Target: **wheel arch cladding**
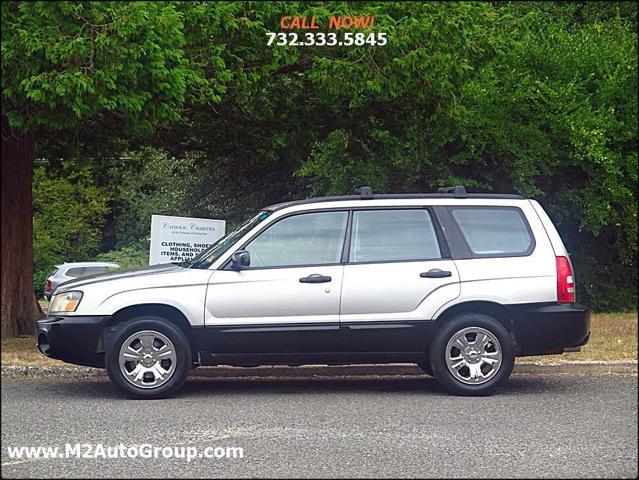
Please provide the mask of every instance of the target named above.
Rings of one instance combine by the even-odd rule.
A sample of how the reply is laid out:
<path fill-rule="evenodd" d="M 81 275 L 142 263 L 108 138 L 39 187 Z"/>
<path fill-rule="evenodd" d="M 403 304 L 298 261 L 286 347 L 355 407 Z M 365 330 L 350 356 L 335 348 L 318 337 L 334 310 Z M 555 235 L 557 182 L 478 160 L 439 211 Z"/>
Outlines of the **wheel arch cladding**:
<path fill-rule="evenodd" d="M 518 343 L 515 335 L 515 331 L 511 314 L 505 306 L 498 303 L 485 301 L 471 301 L 464 302 L 451 306 L 439 315 L 435 322 L 435 331 L 438 331 L 441 326 L 449 319 L 461 314 L 480 313 L 491 317 L 498 321 L 511 335 L 513 339 L 513 346 L 516 352 L 518 348 Z"/>
<path fill-rule="evenodd" d="M 195 342 L 195 338 L 192 327 L 184 314 L 178 308 L 164 304 L 140 304 L 126 307 L 113 314 L 104 327 L 104 339 L 105 349 L 109 344 L 119 326 L 131 319 L 144 316 L 152 316 L 161 318 L 177 326 L 186 336 L 190 344 L 192 353 L 194 357 L 198 354 Z"/>

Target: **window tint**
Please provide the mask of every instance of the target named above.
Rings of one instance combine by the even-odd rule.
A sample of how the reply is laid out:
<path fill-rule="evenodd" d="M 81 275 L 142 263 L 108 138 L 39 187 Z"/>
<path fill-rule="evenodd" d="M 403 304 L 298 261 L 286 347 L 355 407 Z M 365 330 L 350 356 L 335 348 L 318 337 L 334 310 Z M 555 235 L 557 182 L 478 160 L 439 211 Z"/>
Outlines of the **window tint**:
<path fill-rule="evenodd" d="M 84 275 L 84 272 L 85 268 L 83 267 L 75 267 L 67 270 L 65 274 L 66 276 L 75 278 Z"/>
<path fill-rule="evenodd" d="M 434 228 L 429 212 L 423 208 L 413 210 L 380 210 L 354 211 L 350 250 L 350 262 L 414 260 L 442 258 Z"/>
<path fill-rule="evenodd" d="M 74 267 L 67 270 L 65 274 L 66 276 L 74 278 L 96 274 L 102 273 L 106 272 L 109 267 L 103 266 L 89 266 L 87 267 Z"/>
<path fill-rule="evenodd" d="M 83 272 L 83 276 L 86 275 L 90 275 L 95 274 L 102 273 L 106 272 L 107 268 L 106 266 L 97 266 L 93 267 L 85 267 L 85 271 Z"/>
<path fill-rule="evenodd" d="M 532 244 L 532 239 L 522 214 L 518 208 L 498 207 L 475 208 L 451 208 L 452 214 L 473 253 L 481 255 L 522 254 L 528 251 Z"/>
<path fill-rule="evenodd" d="M 207 269 L 222 255 L 247 233 L 260 223 L 267 219 L 270 214 L 270 212 L 262 211 L 233 231 L 220 238 L 207 249 L 203 251 L 191 259 L 181 264 L 188 268 L 203 269 Z"/>
<path fill-rule="evenodd" d="M 251 267 L 266 267 L 308 265 L 337 263 L 341 262 L 341 257 L 348 215 L 347 212 L 319 212 L 296 215 L 284 219 L 269 227 L 246 247 L 251 256 Z"/>

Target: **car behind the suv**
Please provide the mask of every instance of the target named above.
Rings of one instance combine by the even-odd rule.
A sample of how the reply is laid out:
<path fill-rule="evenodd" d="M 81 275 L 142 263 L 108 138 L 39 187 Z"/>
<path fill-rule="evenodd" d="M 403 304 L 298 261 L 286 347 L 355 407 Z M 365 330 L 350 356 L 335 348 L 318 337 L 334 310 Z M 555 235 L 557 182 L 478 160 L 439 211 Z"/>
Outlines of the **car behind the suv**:
<path fill-rule="evenodd" d="M 589 310 L 575 303 L 575 283 L 569 256 L 553 224 L 538 202 L 517 195 L 467 194 L 463 187 L 442 189 L 436 194 L 373 195 L 367 186 L 357 195 L 300 200 L 269 206 L 185 265 L 165 265 L 64 283 L 51 300 L 48 318 L 38 322 L 38 348 L 46 355 L 76 364 L 105 367 L 114 383 L 130 395 L 145 398 L 167 396 L 179 389 L 193 366 L 215 365 L 308 364 L 417 363 L 452 393 L 479 395 L 491 393 L 509 377 L 516 356 L 551 354 L 574 351 L 587 342 L 590 332 Z"/>
<path fill-rule="evenodd" d="M 50 300 L 53 293 L 59 285 L 67 281 L 86 276 L 100 274 L 120 268 L 117 263 L 109 262 L 70 262 L 59 265 L 56 265 L 54 270 L 45 281 L 44 295 L 47 300 Z"/>

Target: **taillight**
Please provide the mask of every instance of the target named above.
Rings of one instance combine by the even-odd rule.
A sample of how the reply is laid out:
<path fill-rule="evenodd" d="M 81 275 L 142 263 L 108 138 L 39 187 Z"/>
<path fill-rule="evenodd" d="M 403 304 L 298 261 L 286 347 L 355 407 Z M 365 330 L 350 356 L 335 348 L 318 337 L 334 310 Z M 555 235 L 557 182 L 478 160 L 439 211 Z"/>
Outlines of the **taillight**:
<path fill-rule="evenodd" d="M 52 288 L 52 284 L 51 280 L 47 280 L 46 283 L 46 287 L 45 291 L 48 292 L 50 292 Z"/>
<path fill-rule="evenodd" d="M 558 303 L 575 303 L 575 286 L 573 274 L 568 258 L 563 256 L 556 256 L 557 282 L 557 293 Z"/>

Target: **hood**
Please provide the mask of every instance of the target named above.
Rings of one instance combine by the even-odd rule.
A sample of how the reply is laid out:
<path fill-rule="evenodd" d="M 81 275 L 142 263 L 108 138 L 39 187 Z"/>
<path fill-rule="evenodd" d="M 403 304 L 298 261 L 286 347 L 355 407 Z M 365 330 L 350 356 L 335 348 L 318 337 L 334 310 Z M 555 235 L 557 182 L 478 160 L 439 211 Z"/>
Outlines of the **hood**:
<path fill-rule="evenodd" d="M 160 264 L 149 267 L 140 267 L 128 269 L 118 270 L 112 272 L 95 274 L 67 281 L 59 285 L 55 293 L 60 293 L 84 286 L 115 280 L 126 279 L 136 277 L 142 277 L 151 275 L 166 274 L 184 270 L 186 268 L 173 264 L 170 263 L 166 264 Z"/>

